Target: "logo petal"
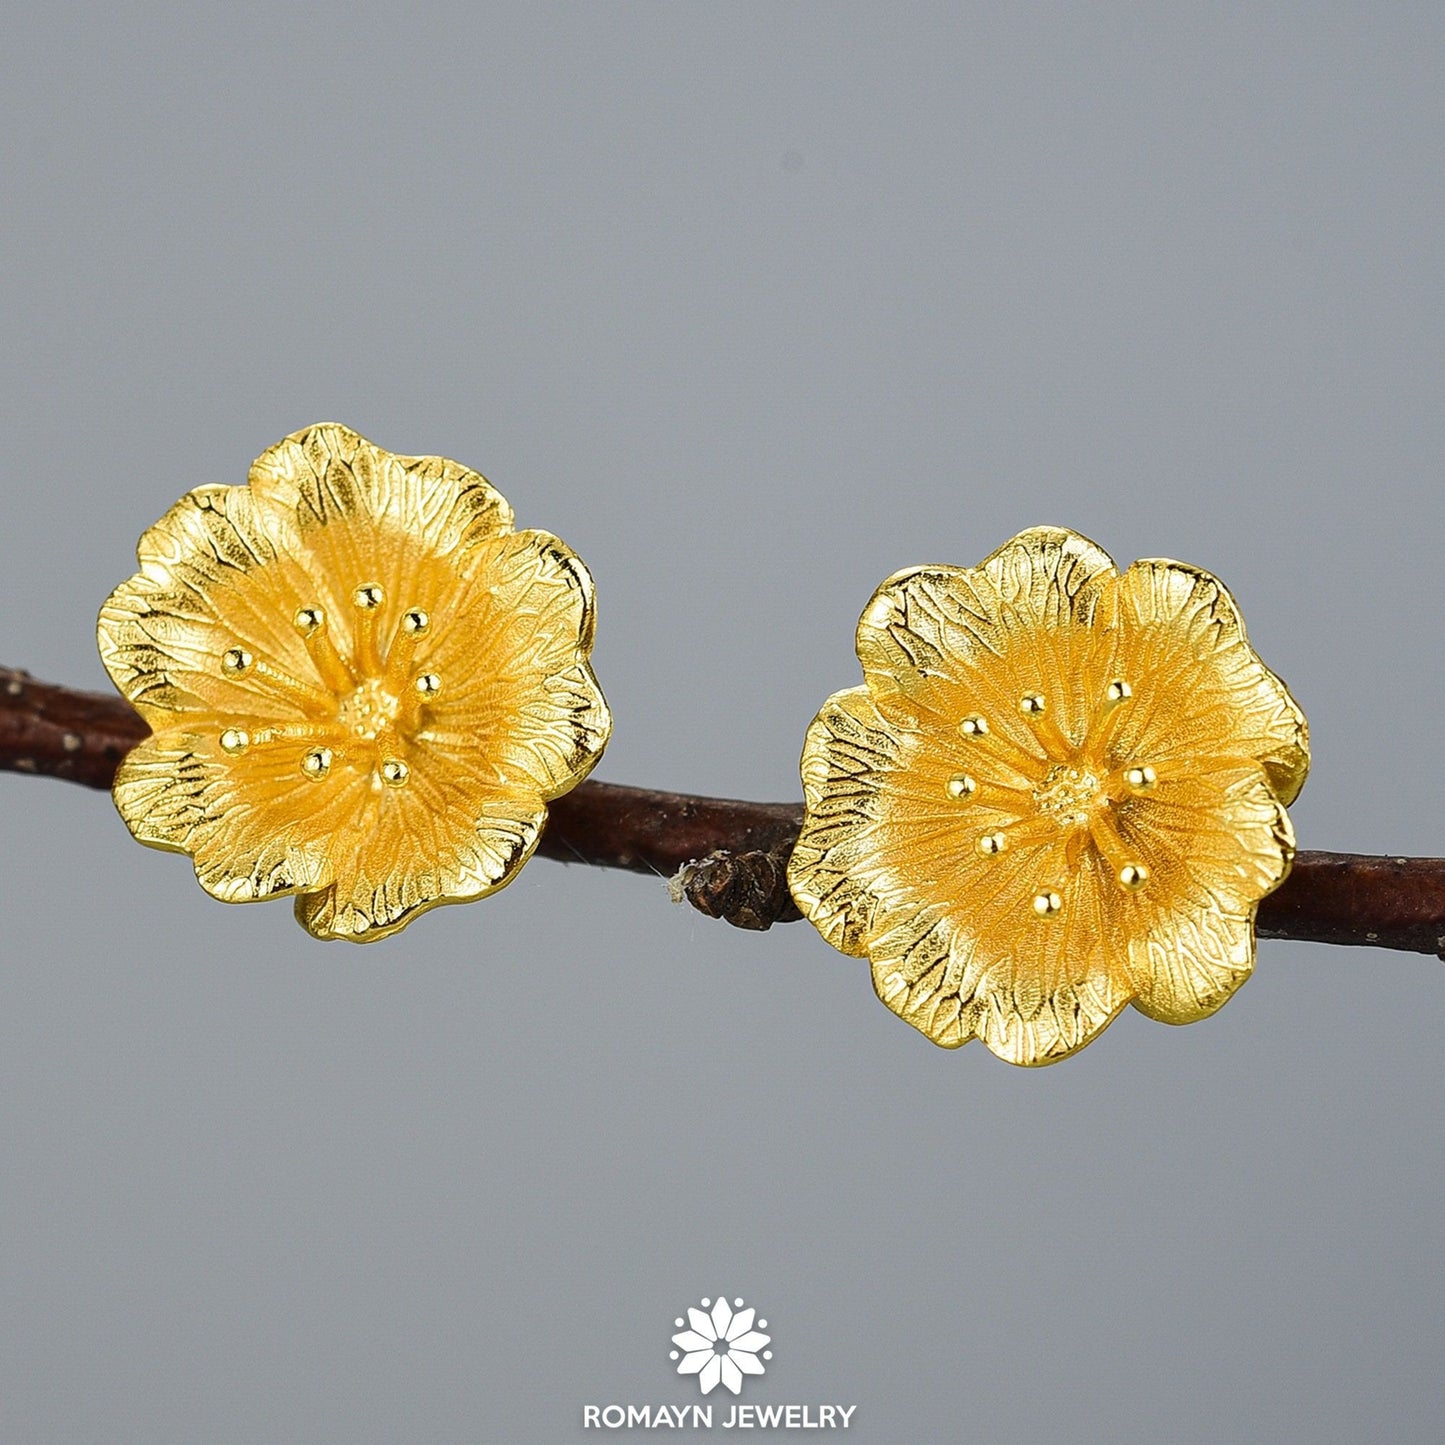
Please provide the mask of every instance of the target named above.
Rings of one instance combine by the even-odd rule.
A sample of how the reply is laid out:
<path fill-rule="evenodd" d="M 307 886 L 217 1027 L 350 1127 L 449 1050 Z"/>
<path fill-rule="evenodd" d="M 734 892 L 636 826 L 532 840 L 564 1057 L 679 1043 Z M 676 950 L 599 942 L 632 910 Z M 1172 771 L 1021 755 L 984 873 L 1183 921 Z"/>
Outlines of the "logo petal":
<path fill-rule="evenodd" d="M 717 1358 L 716 1353 L 710 1348 L 685 1354 L 677 1366 L 677 1373 L 682 1375 L 699 1373 L 709 1361 Z"/>
<path fill-rule="evenodd" d="M 750 1331 L 731 1343 L 730 1348 L 733 1353 L 742 1352 L 747 1353 L 756 1352 L 771 1342 L 771 1336 L 765 1333 Z"/>
<path fill-rule="evenodd" d="M 712 1350 L 713 1340 L 695 1331 L 689 1330 L 672 1335 L 672 1343 L 687 1351 L 703 1351 Z"/>

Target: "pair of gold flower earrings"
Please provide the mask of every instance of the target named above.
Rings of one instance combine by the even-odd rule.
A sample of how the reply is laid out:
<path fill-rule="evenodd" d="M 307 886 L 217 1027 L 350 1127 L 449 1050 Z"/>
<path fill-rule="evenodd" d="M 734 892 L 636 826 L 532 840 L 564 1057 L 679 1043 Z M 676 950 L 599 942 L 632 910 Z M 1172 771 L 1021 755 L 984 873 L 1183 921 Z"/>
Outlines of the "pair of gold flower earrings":
<path fill-rule="evenodd" d="M 869 960 L 879 998 L 940 1045 L 977 1039 L 1015 1064 L 1049 1063 L 1086 1045 L 1129 1001 L 1150 1017 L 1179 1024 L 1212 1014 L 1252 971 L 1257 903 L 1287 876 L 1295 848 L 1287 811 L 1308 773 L 1307 724 L 1282 683 L 1254 654 L 1231 596 L 1210 574 L 1172 561 L 1141 560 L 1121 574 L 1099 547 L 1065 528 L 1024 531 L 975 568 L 924 566 L 889 577 L 869 601 L 856 634 L 865 683 L 830 696 L 808 731 L 801 760 L 806 814 L 788 872 L 796 904 L 835 948 Z M 602 755 L 612 720 L 589 663 L 595 624 L 590 573 L 556 536 L 514 528 L 510 506 L 482 476 L 446 459 L 392 456 L 341 425 L 321 424 L 289 436 L 255 461 L 246 486 L 206 486 L 188 494 L 140 539 L 140 571 L 112 594 L 99 615 L 99 648 L 112 679 L 153 731 L 123 761 L 113 787 L 118 810 L 139 842 L 191 855 L 202 887 L 228 903 L 295 895 L 298 920 L 317 938 L 381 939 L 432 906 L 481 898 L 510 882 L 538 844 L 550 801 L 578 785 Z"/>

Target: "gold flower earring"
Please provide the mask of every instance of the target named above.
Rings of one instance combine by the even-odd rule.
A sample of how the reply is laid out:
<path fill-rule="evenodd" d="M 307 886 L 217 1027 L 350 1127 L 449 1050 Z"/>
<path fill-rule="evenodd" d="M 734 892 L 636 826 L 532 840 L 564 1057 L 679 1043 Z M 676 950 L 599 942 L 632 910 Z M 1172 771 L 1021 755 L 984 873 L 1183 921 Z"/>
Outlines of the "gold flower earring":
<path fill-rule="evenodd" d="M 1287 876 L 1295 845 L 1286 807 L 1302 788 L 1309 766 L 1307 723 L 1285 688 L 1252 651 L 1234 600 L 1212 575 L 1172 561 L 1140 560 L 1121 575 L 1099 547 L 1067 529 L 1037 528 L 1018 535 L 976 568 L 922 567 L 885 580 L 863 614 L 856 640 L 866 683 L 831 696 L 809 730 L 802 759 L 806 815 L 788 874 L 795 902 L 832 945 L 869 960 L 879 998 L 936 1043 L 954 1048 L 976 1037 L 1013 1064 L 1045 1065 L 1084 1047 L 1130 1002 L 1155 1020 L 1186 1024 L 1216 1011 L 1252 971 L 1257 903 Z"/>
<path fill-rule="evenodd" d="M 585 565 L 553 535 L 513 530 L 509 504 L 481 475 L 442 458 L 393 456 L 344 427 L 324 423 L 298 432 L 261 454 L 244 487 L 208 486 L 189 493 L 140 539 L 138 573 L 112 593 L 98 620 L 100 654 L 114 682 L 154 731 L 122 763 L 113 787 L 117 808 L 136 839 L 190 855 L 205 891 L 229 903 L 296 895 L 296 917 L 316 937 L 369 941 L 395 932 L 428 907 L 483 897 L 510 882 L 537 845 L 550 801 L 573 788 L 594 767 L 610 734 L 610 715 L 589 664 L 594 628 L 593 586 Z"/>

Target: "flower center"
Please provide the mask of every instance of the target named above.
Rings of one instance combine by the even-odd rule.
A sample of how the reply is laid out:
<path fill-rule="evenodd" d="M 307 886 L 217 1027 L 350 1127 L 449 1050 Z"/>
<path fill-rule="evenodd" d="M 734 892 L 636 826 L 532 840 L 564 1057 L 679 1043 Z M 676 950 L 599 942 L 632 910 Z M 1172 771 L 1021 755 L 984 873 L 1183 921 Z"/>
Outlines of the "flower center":
<path fill-rule="evenodd" d="M 968 769 L 947 779 L 947 797 L 987 809 L 988 825 L 973 838 L 978 852 L 992 859 L 1016 847 L 1029 850 L 1028 856 L 1056 858 L 1064 870 L 1075 871 L 1086 849 L 1095 850 L 1121 889 L 1131 894 L 1145 887 L 1151 872 L 1120 828 L 1119 805 L 1131 797 L 1150 792 L 1158 783 L 1154 766 L 1139 762 L 1111 770 L 1108 746 L 1120 708 L 1131 702 L 1134 693 L 1128 682 L 1118 678 L 1107 685 L 1079 744 L 1052 718 L 1047 697 L 1038 692 L 1025 693 L 1017 705 L 1032 734 L 1027 742 L 1018 741 L 1013 728 L 995 729 L 984 715 L 971 714 L 960 721 L 957 733 L 969 756 Z M 1063 911 L 1068 890 L 1063 877 L 1041 888 L 1032 899 L 1033 912 L 1043 920 Z M 1038 854 L 1039 845 L 1051 845 L 1058 853 Z"/>
<path fill-rule="evenodd" d="M 387 688 L 386 681 L 380 678 L 369 678 L 347 696 L 343 697 L 338 708 L 337 719 L 341 727 L 368 741 L 373 741 L 383 732 L 396 724 L 401 712 L 400 702 Z"/>
<path fill-rule="evenodd" d="M 1056 764 L 1049 771 L 1040 785 L 1033 790 L 1032 798 L 1040 815 L 1053 817 L 1061 828 L 1086 827 L 1095 808 L 1108 805 L 1108 799 L 1101 791 L 1101 781 L 1094 773 L 1076 765 Z"/>
<path fill-rule="evenodd" d="M 405 756 L 443 682 L 436 673 L 417 670 L 417 647 L 430 629 L 429 614 L 415 606 L 402 613 L 389 644 L 379 634 L 379 621 L 386 598 L 381 585 L 364 581 L 353 591 L 354 622 L 350 655 L 344 657 L 330 634 L 326 612 L 318 606 L 304 606 L 295 613 L 294 626 L 303 638 L 317 681 L 296 677 L 238 645 L 225 650 L 221 659 L 221 672 L 275 699 L 283 699 L 301 712 L 301 722 L 269 725 L 252 734 L 237 725 L 222 730 L 219 744 L 226 754 L 238 755 L 254 745 L 290 739 L 311 743 L 299 762 L 302 774 L 316 781 L 328 776 L 337 762 L 370 773 L 373 789 L 404 787 L 411 773 Z"/>

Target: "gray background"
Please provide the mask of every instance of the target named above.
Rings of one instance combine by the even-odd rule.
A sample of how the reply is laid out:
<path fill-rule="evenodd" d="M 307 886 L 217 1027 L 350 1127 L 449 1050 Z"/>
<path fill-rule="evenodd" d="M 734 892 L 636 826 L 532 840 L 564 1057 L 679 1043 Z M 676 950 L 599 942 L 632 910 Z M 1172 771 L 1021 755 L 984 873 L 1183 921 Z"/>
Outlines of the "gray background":
<path fill-rule="evenodd" d="M 620 722 L 599 777 L 746 797 L 795 797 L 801 732 L 828 691 L 856 682 L 852 625 L 883 575 L 921 560 L 972 563 L 1025 524 L 1071 523 L 1126 561 L 1163 552 L 1212 568 L 1234 586 L 1261 652 L 1291 683 L 1314 725 L 1315 773 L 1294 815 L 1306 847 L 1441 851 L 1442 373 L 1442 16 L 1438 6 L 1030 7 L 747 5 L 144 8 L 9 5 L 0 56 L 1 659 L 60 681 L 102 687 L 92 620 L 144 527 L 193 484 L 242 480 L 252 456 L 296 426 L 337 418 L 395 451 L 444 453 L 485 470 L 528 524 L 556 529 L 589 561 L 601 594 L 597 668 Z M 805 924 L 748 936 L 670 906 L 659 882 L 539 861 L 495 900 L 433 914 L 374 950 L 310 942 L 282 905 L 226 910 L 203 896 L 184 860 L 135 847 L 103 795 L 11 775 L 0 779 L 0 1433 L 6 1441 L 572 1441 L 585 1402 L 697 1400 L 666 1360 L 672 1317 L 700 1295 L 743 1294 L 771 1319 L 777 1358 L 745 1400 L 857 1402 L 857 1440 L 1436 1440 L 1441 1436 L 1443 973 L 1425 957 L 1266 943 L 1248 989 L 1209 1023 L 1172 1031 L 1130 1012 L 1080 1058 L 1038 1073 L 934 1048 L 875 1001 L 864 967 L 831 952 Z"/>

